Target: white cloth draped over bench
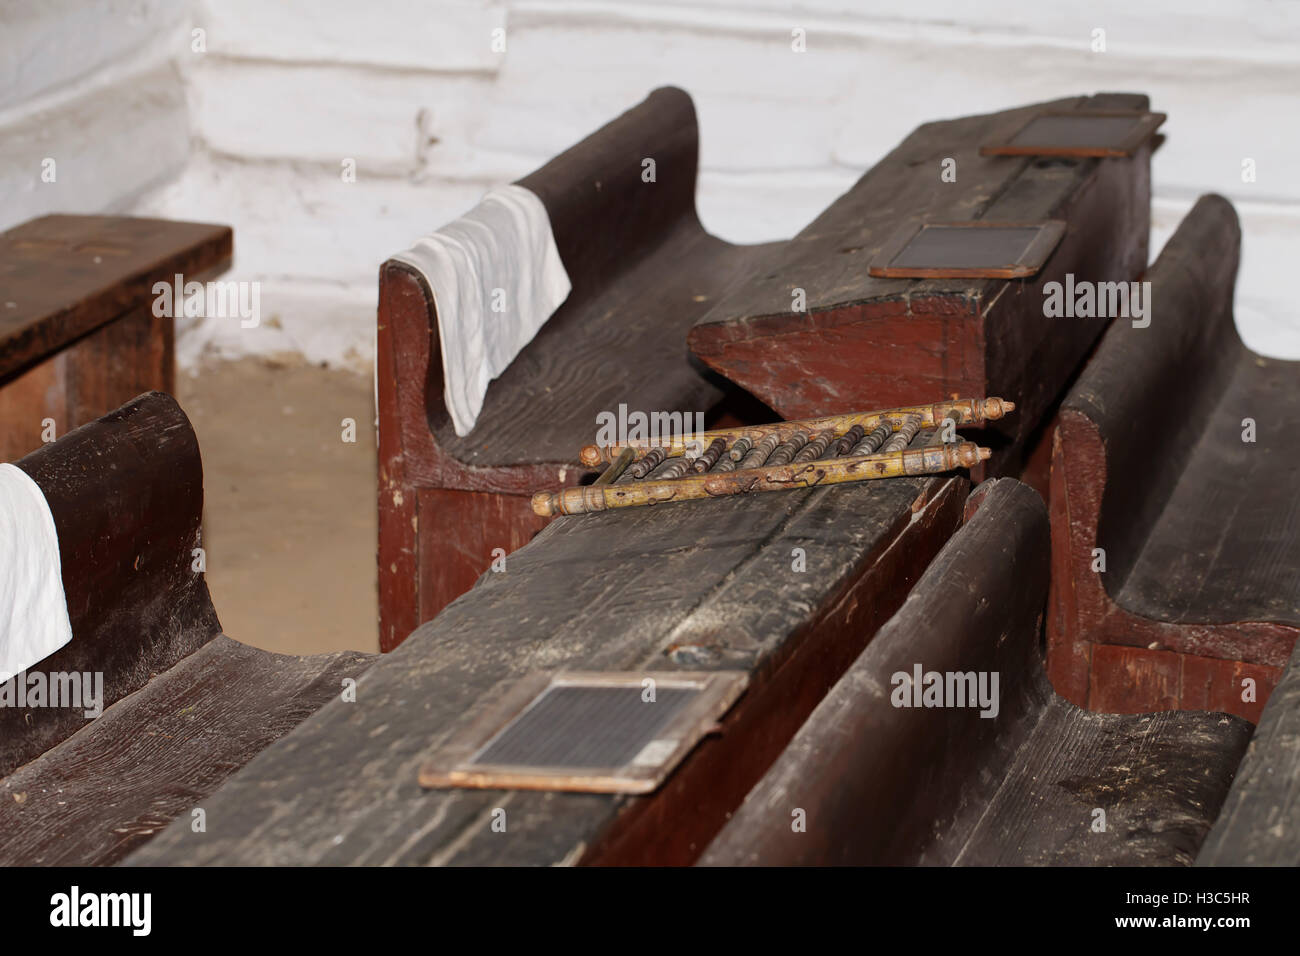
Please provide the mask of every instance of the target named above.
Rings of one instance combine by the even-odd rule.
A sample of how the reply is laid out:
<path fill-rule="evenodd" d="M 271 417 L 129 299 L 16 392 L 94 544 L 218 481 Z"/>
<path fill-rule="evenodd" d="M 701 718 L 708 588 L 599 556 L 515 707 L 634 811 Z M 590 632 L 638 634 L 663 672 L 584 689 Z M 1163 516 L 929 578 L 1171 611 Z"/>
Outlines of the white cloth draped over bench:
<path fill-rule="evenodd" d="M 503 372 L 569 295 L 572 286 L 559 254 L 546 209 L 534 192 L 515 184 L 491 189 L 473 210 L 394 257 L 416 269 L 426 280 L 435 300 L 444 376 L 444 399 L 457 436 L 465 436 L 473 429 L 491 381 Z"/>
<path fill-rule="evenodd" d="M 52 654 L 72 639 L 62 580 L 58 539 L 53 517 L 40 487 L 22 470 L 11 464 L 0 464 L 0 681 L 6 681 Z"/>

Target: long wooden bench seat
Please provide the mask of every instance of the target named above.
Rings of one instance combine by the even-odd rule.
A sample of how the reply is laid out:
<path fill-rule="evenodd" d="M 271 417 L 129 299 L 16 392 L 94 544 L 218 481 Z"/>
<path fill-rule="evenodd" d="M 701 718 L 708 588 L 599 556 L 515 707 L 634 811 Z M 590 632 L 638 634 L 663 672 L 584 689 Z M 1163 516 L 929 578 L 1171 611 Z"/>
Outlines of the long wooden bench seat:
<path fill-rule="evenodd" d="M 700 860 L 706 864 L 938 864 L 942 865 L 1189 864 L 1219 810 L 1251 732 L 1248 722 L 1225 714 L 1170 712 L 1134 716 L 1102 715 L 1080 709 L 1051 692 L 1039 651 L 1048 581 L 1048 523 L 1046 509 L 1036 492 L 1008 478 L 978 486 L 966 508 L 975 512 L 940 552 L 902 606 L 828 694 Z M 978 703 L 947 696 L 943 706 L 915 706 L 926 683 L 913 680 L 918 666 L 925 673 L 962 673 L 999 684 Z"/>
<path fill-rule="evenodd" d="M 374 656 L 347 652 L 298 658 L 258 651 L 223 636 L 202 573 L 200 529 L 203 497 L 201 464 L 195 436 L 183 412 L 169 396 L 151 392 L 16 462 L 40 486 L 55 522 L 72 641 L 10 682 L 0 723 L 0 865 L 113 863 L 180 814 L 191 826 L 201 799 L 240 766 L 344 689 L 343 679 L 359 675 Z M 29 682 L 39 674 L 51 688 L 60 675 L 102 675 L 103 713 L 87 717 L 87 706 L 37 706 L 17 695 L 17 681 Z"/>
<path fill-rule="evenodd" d="M 113 706 L 68 739 L 0 781 L 0 865 L 104 865 L 115 863 L 179 816 L 187 826 L 217 827 L 221 822 L 193 814 L 228 776 L 344 690 L 343 680 L 362 674 L 373 655 L 345 652 L 300 657 L 266 653 L 220 635 Z"/>
<path fill-rule="evenodd" d="M 48 215 L 0 232 L 0 461 L 13 461 L 40 446 L 49 433 L 46 422 L 51 419 L 57 436 L 103 416 L 143 391 L 174 391 L 174 315 L 154 313 L 155 282 L 173 284 L 178 273 L 186 281 L 206 281 L 228 268 L 232 257 L 232 230 L 225 226 L 112 216 Z"/>
<path fill-rule="evenodd" d="M 951 474 L 677 503 L 558 518 L 528 544 L 371 667 L 358 683 L 356 704 L 332 702 L 258 757 L 203 802 L 210 820 L 222 821 L 203 835 L 192 833 L 183 818 L 128 859 L 131 864 L 438 864 L 687 863 L 693 860 L 835 680 L 892 612 L 960 519 L 967 478 Z M 555 669 L 635 671 L 740 670 L 749 676 L 747 691 L 721 722 L 721 733 L 703 740 L 656 793 L 645 796 L 527 791 L 422 789 L 416 778 L 426 758 L 469 724 L 502 681 Z"/>
<path fill-rule="evenodd" d="M 1291 438 L 1300 422 L 1300 364 L 1257 356 L 1243 345 L 1234 326 L 1232 304 L 1241 238 L 1235 211 L 1225 199 L 1209 195 L 1197 202 L 1148 273 L 1153 309 L 1149 328 L 1119 321 L 1110 329 L 1062 408 L 1053 454 L 1054 613 L 1050 625 L 1049 671 L 1060 693 L 1093 709 L 1126 712 L 1179 707 L 1224 710 L 1257 720 L 1300 632 L 1300 449 Z"/>
<path fill-rule="evenodd" d="M 1104 317 L 1047 318 L 1044 309 L 1048 282 L 1134 280 L 1147 263 L 1151 138 L 1123 159 L 981 155 L 981 148 L 1007 139 L 1027 122 L 1048 112 L 1145 111 L 1149 101 L 1145 95 L 1112 93 L 1068 98 L 995 113 L 923 124 L 790 242 L 776 246 L 750 281 L 737 284 L 696 322 L 688 337 L 692 351 L 706 363 L 790 420 L 846 410 L 922 403 L 950 393 L 1010 396 L 1020 411 L 996 429 L 1002 440 L 981 474 L 1018 475 L 1071 378 L 1108 322 Z M 903 228 L 921 223 L 1067 220 L 1066 234 L 1038 274 L 1029 278 L 880 278 L 868 269 Z"/>
<path fill-rule="evenodd" d="M 518 183 L 541 199 L 573 291 L 488 390 L 482 410 L 468 436 L 456 436 L 446 408 L 434 295 L 416 269 L 396 259 L 384 263 L 380 275 L 377 366 L 379 413 L 379 568 L 381 649 L 388 650 L 466 589 L 492 563 L 494 549 L 515 550 L 545 524 L 530 509 L 529 496 L 539 488 L 577 483 L 584 473 L 577 452 L 594 437 L 600 412 L 617 413 L 620 403 L 639 413 L 711 413 L 728 387 L 691 358 L 685 343 L 686 332 L 734 280 L 744 276 L 763 246 L 735 246 L 705 233 L 694 208 L 699 136 L 693 103 L 682 90 L 664 88 Z M 644 180 L 646 158 L 655 161 L 653 182 Z"/>

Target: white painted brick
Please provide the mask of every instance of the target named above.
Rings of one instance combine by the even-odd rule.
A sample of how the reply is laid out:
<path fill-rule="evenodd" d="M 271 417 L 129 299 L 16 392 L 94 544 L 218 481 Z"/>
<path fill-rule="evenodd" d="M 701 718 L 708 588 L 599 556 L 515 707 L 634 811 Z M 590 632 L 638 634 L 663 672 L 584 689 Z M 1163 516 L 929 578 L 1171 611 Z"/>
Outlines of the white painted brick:
<path fill-rule="evenodd" d="M 0 229 L 52 211 L 88 213 L 119 209 L 183 168 L 190 144 L 183 92 L 178 74 L 173 68 L 161 68 L 133 76 L 47 112 L 34 113 L 0 129 L 0 139 L 5 145 L 0 157 Z M 55 161 L 56 182 L 41 181 L 42 161 L 48 157 Z"/>
<path fill-rule="evenodd" d="M 310 362 L 365 372 L 374 366 L 377 295 L 375 286 L 359 287 L 290 279 L 258 279 L 260 324 L 245 329 L 238 318 L 206 317 L 177 318 L 177 363 L 183 369 L 193 369 L 212 359 L 234 359 L 250 355 L 270 356 L 298 355 Z M 235 272 L 220 278 L 223 283 L 238 277 Z"/>
<path fill-rule="evenodd" d="M 701 216 L 709 228 L 734 241 L 765 241 L 795 233 L 919 123 L 1101 89 L 1141 91 L 1170 116 L 1155 164 L 1156 228 L 1204 191 L 1221 191 L 1240 205 L 1247 237 L 1238 300 L 1244 335 L 1256 349 L 1290 349 L 1299 323 L 1286 312 L 1285 276 L 1299 253 L 1300 178 L 1292 174 L 1300 130 L 1290 119 L 1300 78 L 1300 4 L 1245 0 L 1241 3 L 1100 0 L 1084 7 L 996 1 L 980 4 L 943 0 L 905 5 L 849 0 L 802 0 L 793 15 L 780 0 L 645 0 L 508 0 L 502 3 L 383 0 L 360 6 L 347 2 L 206 0 L 194 15 L 208 32 L 208 54 L 183 58 L 200 155 L 179 181 L 141 205 L 167 215 L 233 222 L 237 231 L 237 272 L 308 292 L 282 295 L 288 339 L 319 355 L 353 338 L 345 319 L 364 290 L 373 290 L 378 262 L 468 208 L 487 186 L 525 174 L 663 84 L 683 85 L 696 99 L 702 130 Z M 338 181 L 338 158 L 357 157 L 362 181 L 350 187 Z M 502 23 L 509 29 L 506 55 L 492 53 L 485 39 Z M 1094 55 L 1087 46 L 1093 26 L 1106 28 L 1108 52 Z M 791 26 L 808 29 L 808 53 L 790 51 Z M 1258 162 L 1258 182 L 1242 184 L 1239 164 L 1248 155 Z M 339 295 L 340 311 L 293 304 L 327 299 Z"/>
<path fill-rule="evenodd" d="M 702 223 L 710 232 L 738 244 L 765 242 L 786 239 L 797 234 L 859 179 L 857 172 L 839 169 L 825 169 L 807 172 L 743 173 L 703 171 L 697 192 L 697 206 Z"/>
<path fill-rule="evenodd" d="M 1300 54 L 1300 6 L 1288 0 L 1192 0 L 1136 3 L 1131 0 L 1093 0 L 1089 4 L 1027 3 L 1022 0 L 911 0 L 903 5 L 894 0 L 802 0 L 793 9 L 788 0 L 746 0 L 742 8 L 735 0 L 649 0 L 625 3 L 608 0 L 511 0 L 512 18 L 551 19 L 583 17 L 590 22 L 681 23 L 700 29 L 737 34 L 778 24 L 785 27 L 801 26 L 809 31 L 810 49 L 822 37 L 849 34 L 889 38 L 914 44 L 980 43 L 988 46 L 1048 45 L 1089 50 L 1094 28 L 1105 29 L 1108 50 L 1144 55 L 1255 60 L 1294 61 Z"/>
<path fill-rule="evenodd" d="M 207 31 L 209 53 L 246 59 L 318 63 L 347 63 L 441 71 L 465 70 L 491 72 L 499 65 L 500 55 L 492 51 L 492 30 L 505 26 L 505 10 L 499 5 L 471 0 L 369 0 L 361 3 L 345 0 L 203 0 L 195 19 Z"/>
<path fill-rule="evenodd" d="M 1161 131 L 1168 137 L 1154 159 L 1157 188 L 1193 194 L 1215 189 L 1234 199 L 1275 198 L 1300 202 L 1300 176 L 1294 175 L 1294 156 L 1300 155 L 1300 124 L 1289 121 L 1300 84 L 1300 65 L 1138 60 L 1117 55 L 1067 54 L 1044 47 L 1025 47 L 1010 61 L 999 50 L 973 46 L 957 59 L 946 49 L 901 50 L 887 45 L 865 50 L 857 87 L 847 99 L 855 108 L 845 110 L 833 155 L 838 164 L 864 168 L 884 154 L 920 120 L 985 112 L 1035 101 L 1104 90 L 1148 93 L 1153 108 L 1170 116 Z M 1248 156 L 1257 159 L 1259 181 L 1250 186 L 1241 182 L 1241 159 Z M 887 114 L 874 121 L 881 102 L 880 90 L 896 83 Z"/>
<path fill-rule="evenodd" d="M 379 265 L 392 254 L 408 247 L 415 239 L 447 223 L 472 207 L 485 191 L 479 184 L 432 181 L 416 185 L 405 179 L 360 175 L 355 183 L 342 183 L 338 168 L 311 164 L 256 163 L 202 156 L 190 163 L 181 177 L 134 206 L 133 213 L 228 223 L 235 229 L 235 269 L 238 278 L 287 277 L 369 287 L 376 285 Z"/>
<path fill-rule="evenodd" d="M 363 173 L 406 174 L 426 167 L 437 173 L 440 152 L 463 151 L 472 137 L 491 89 L 489 79 L 480 75 L 451 75 L 401 71 L 362 70 L 325 66 L 290 66 L 269 63 L 206 59 L 189 73 L 195 133 L 215 151 L 232 156 L 313 160 L 338 165 L 343 157 L 353 157 Z"/>
<path fill-rule="evenodd" d="M 189 3 L 170 0 L 67 0 L 8 0 L 0 6 L 0 112 L 90 75 L 114 61 L 130 58 L 159 34 L 172 34 L 187 19 Z"/>
<path fill-rule="evenodd" d="M 524 23 L 512 27 L 509 53 L 498 76 L 495 108 L 484 118 L 478 145 L 504 151 L 525 144 L 553 155 L 643 98 L 658 85 L 680 85 L 693 95 L 700 115 L 702 163 L 712 169 L 750 170 L 827 165 L 834 133 L 844 121 L 843 98 L 852 88 L 858 53 L 845 48 L 832 55 L 795 54 L 786 35 L 776 31 L 762 37 L 722 38 L 686 30 Z M 554 69 L 557 58 L 566 64 L 566 69 Z"/>

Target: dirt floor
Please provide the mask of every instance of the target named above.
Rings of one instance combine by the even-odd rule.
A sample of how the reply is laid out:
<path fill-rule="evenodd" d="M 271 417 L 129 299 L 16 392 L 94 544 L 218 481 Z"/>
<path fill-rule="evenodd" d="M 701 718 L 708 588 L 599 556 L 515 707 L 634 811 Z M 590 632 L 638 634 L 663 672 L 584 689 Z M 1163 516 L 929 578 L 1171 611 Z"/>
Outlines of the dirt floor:
<path fill-rule="evenodd" d="M 377 651 L 376 532 L 376 443 L 372 378 L 293 361 L 246 360 L 208 364 L 196 375 L 177 373 L 177 397 L 196 429 L 203 460 L 205 487 L 204 534 L 208 584 L 225 633 L 239 641 L 267 650 L 298 654 L 348 649 Z M 355 442 L 343 441 L 343 419 L 355 420 Z"/>

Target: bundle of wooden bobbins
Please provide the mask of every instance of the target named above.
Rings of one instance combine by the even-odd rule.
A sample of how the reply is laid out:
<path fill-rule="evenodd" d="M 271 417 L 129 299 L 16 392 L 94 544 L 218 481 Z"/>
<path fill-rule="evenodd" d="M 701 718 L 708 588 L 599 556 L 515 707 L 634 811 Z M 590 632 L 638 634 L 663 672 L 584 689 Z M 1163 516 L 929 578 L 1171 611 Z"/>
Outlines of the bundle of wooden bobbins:
<path fill-rule="evenodd" d="M 937 403 L 705 432 L 652 442 L 648 440 L 583 448 L 579 460 L 589 468 L 608 465 L 594 483 L 555 492 L 539 492 L 532 497 L 533 511 L 542 516 L 580 514 L 610 509 L 901 476 L 931 474 L 974 465 L 990 457 L 990 450 L 955 438 L 955 428 L 1000 419 L 1014 409 L 1014 403 L 996 397 L 980 399 L 958 399 Z M 951 439 L 913 449 L 908 447 L 923 428 L 948 432 L 944 422 L 951 421 Z"/>

